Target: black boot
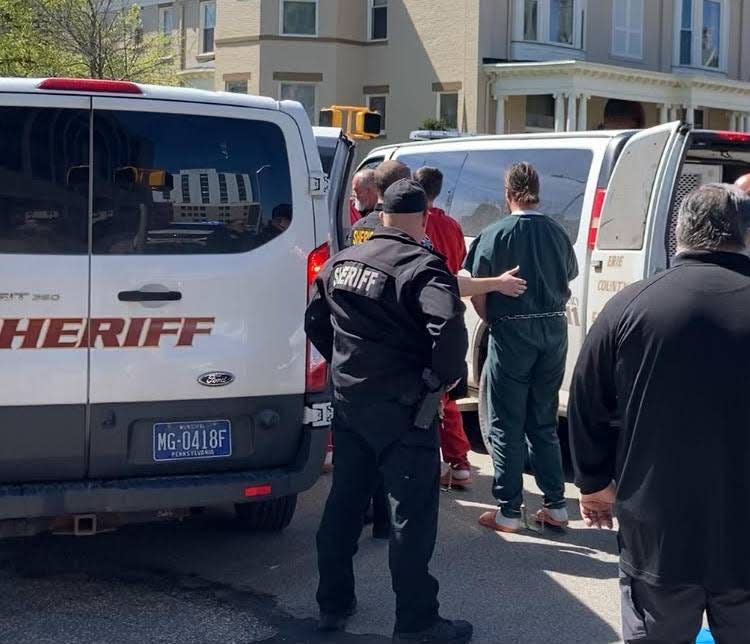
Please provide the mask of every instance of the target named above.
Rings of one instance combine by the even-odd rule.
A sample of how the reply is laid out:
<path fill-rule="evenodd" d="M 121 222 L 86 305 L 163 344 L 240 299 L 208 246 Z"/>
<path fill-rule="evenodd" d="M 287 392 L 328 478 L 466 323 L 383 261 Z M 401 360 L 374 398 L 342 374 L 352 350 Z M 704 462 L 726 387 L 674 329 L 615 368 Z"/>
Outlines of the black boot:
<path fill-rule="evenodd" d="M 357 603 L 356 598 L 351 607 L 342 613 L 327 613 L 321 611 L 319 619 L 318 630 L 324 632 L 332 632 L 343 631 L 347 623 L 348 619 L 356 613 Z"/>
<path fill-rule="evenodd" d="M 393 643 L 401 643 L 416 642 L 424 644 L 464 644 L 470 641 L 473 635 L 473 626 L 468 622 L 460 620 L 453 621 L 441 618 L 433 624 L 430 628 L 416 632 L 394 632 L 393 639 Z"/>

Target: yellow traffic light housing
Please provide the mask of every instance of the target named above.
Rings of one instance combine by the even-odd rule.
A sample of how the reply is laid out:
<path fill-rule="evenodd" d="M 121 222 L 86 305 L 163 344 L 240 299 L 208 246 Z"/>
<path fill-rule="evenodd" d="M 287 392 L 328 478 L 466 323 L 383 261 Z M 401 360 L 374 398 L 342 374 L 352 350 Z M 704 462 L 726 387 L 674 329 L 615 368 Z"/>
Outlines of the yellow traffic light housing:
<path fill-rule="evenodd" d="M 115 183 L 121 186 L 136 186 L 145 187 L 152 190 L 172 190 L 174 186 L 173 176 L 165 170 L 159 169 L 138 168 L 133 166 L 125 166 L 116 169 L 114 175 Z"/>
<path fill-rule="evenodd" d="M 382 127 L 382 118 L 380 114 L 362 106 L 334 106 L 320 111 L 320 126 L 341 128 L 348 136 L 354 139 L 363 139 L 367 140 L 376 138 L 380 135 Z"/>

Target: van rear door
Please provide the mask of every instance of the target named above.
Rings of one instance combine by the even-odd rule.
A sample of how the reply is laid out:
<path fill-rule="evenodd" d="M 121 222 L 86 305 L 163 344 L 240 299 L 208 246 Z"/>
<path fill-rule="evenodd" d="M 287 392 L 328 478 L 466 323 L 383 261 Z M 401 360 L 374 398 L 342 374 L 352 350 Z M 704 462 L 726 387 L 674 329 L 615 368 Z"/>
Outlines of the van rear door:
<path fill-rule="evenodd" d="M 0 356 L 4 375 L 0 389 L 0 482 L 78 479 L 84 475 L 86 454 L 87 350 L 80 340 L 88 314 L 89 254 L 89 209 L 90 101 L 88 97 L 0 93 L 0 310 Z"/>
<path fill-rule="evenodd" d="M 331 128 L 313 128 L 319 153 L 321 158 L 322 167 L 329 180 L 328 191 L 329 230 L 331 235 L 332 253 L 336 253 L 344 247 L 344 242 L 347 233 L 350 228 L 348 192 L 348 180 L 354 157 L 355 144 L 344 135 L 342 131 Z"/>
<path fill-rule="evenodd" d="M 595 249 L 592 251 L 587 301 L 587 330 L 612 296 L 626 286 L 647 276 L 652 244 L 651 240 L 661 231 L 663 244 L 663 229 L 689 136 L 690 126 L 677 121 L 645 130 L 636 134 L 627 142 L 612 172 L 602 210 Z"/>
<path fill-rule="evenodd" d="M 289 114 L 269 109 L 121 98 L 93 98 L 94 157 L 90 343 L 91 347 L 91 477 L 124 477 L 267 468 L 288 464 L 296 454 L 302 432 L 305 382 L 305 335 L 302 327 L 307 293 L 307 255 L 315 248 L 312 203 L 308 181 L 298 179 L 307 167 L 299 126 Z"/>

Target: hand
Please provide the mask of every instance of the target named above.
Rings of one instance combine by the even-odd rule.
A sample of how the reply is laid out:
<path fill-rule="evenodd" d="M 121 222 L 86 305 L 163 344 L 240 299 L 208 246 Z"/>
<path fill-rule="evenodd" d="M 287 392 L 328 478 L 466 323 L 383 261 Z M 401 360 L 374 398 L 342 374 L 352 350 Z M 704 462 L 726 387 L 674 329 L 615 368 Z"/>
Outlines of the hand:
<path fill-rule="evenodd" d="M 580 501 L 580 509 L 581 515 L 587 527 L 593 527 L 611 529 L 613 526 L 613 512 L 616 495 L 616 488 L 614 483 L 610 483 L 608 487 L 596 493 L 582 495 Z"/>
<path fill-rule="evenodd" d="M 496 278 L 497 282 L 496 291 L 504 295 L 511 297 L 518 297 L 524 293 L 527 289 L 527 281 L 517 276 L 520 271 L 520 266 L 516 266 L 514 269 L 510 270 Z"/>

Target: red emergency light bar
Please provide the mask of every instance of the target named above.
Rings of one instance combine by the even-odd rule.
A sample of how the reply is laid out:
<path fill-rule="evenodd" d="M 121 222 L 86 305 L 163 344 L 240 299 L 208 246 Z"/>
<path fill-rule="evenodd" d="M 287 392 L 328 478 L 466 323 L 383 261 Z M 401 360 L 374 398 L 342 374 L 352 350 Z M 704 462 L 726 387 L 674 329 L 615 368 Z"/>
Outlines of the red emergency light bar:
<path fill-rule="evenodd" d="M 110 93 L 133 94 L 143 94 L 142 90 L 137 84 L 126 81 L 95 79 L 63 78 L 49 78 L 42 81 L 38 86 L 38 89 L 64 91 L 76 91 Z"/>
<path fill-rule="evenodd" d="M 750 133 L 739 132 L 733 131 L 717 131 L 713 133 L 718 139 L 726 141 L 741 143 L 746 143 L 750 142 Z"/>

